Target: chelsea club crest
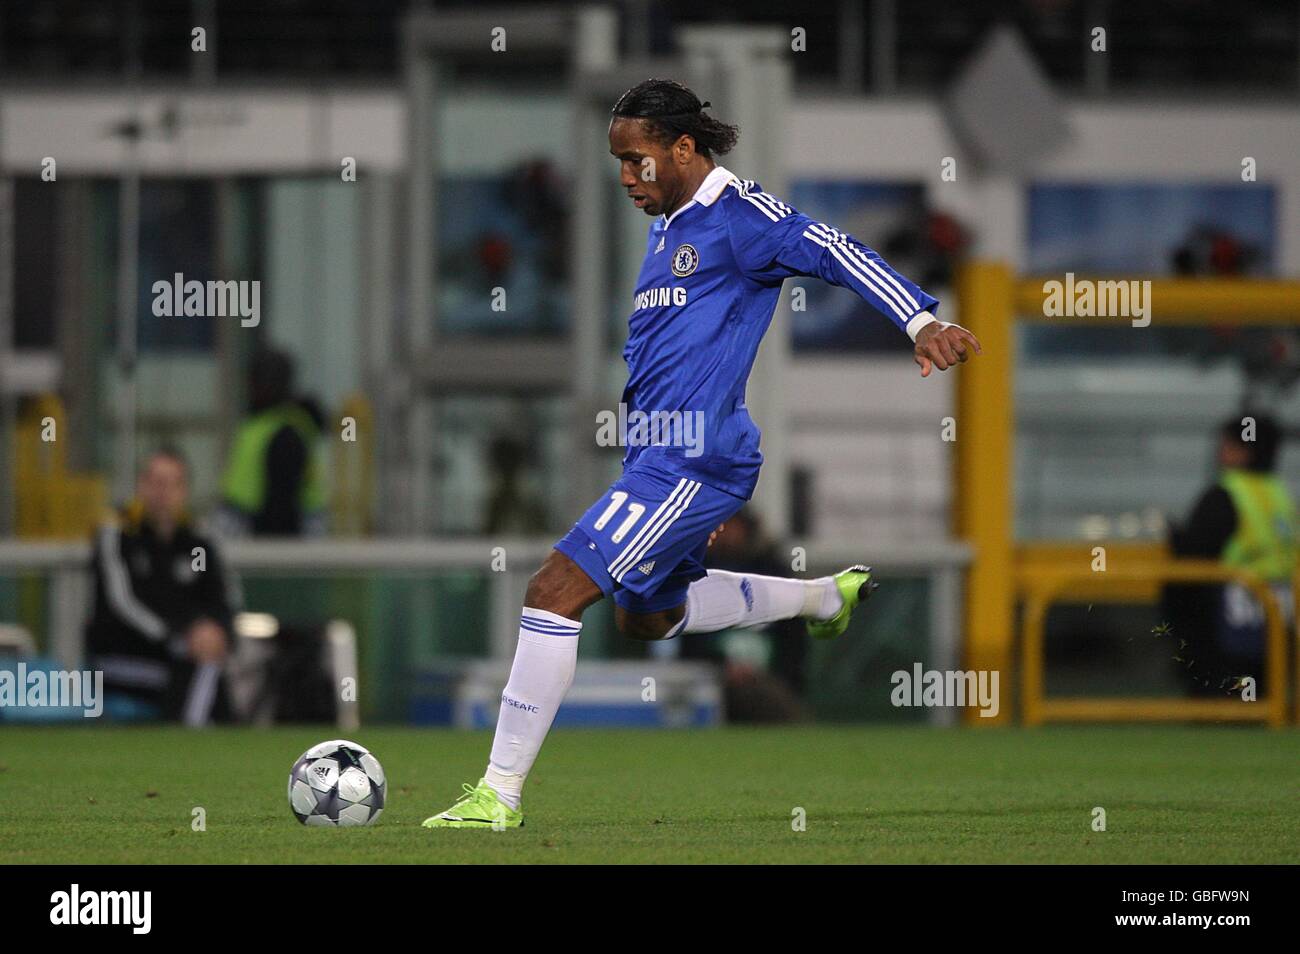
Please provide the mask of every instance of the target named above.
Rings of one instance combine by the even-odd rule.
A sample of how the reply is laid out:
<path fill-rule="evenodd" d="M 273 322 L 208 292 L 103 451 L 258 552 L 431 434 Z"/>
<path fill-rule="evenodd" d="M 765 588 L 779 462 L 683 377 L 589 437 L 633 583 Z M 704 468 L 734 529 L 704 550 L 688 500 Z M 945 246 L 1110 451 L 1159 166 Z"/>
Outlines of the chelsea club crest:
<path fill-rule="evenodd" d="M 673 256 L 671 268 L 674 274 L 679 277 L 687 277 L 695 271 L 699 263 L 699 256 L 695 248 L 688 244 L 683 244 L 676 249 Z"/>

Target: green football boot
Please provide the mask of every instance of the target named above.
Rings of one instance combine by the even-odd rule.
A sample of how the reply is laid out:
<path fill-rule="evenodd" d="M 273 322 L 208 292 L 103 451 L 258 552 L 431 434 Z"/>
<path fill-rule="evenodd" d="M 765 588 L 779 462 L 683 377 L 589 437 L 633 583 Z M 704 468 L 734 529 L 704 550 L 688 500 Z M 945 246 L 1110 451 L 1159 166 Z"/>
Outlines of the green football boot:
<path fill-rule="evenodd" d="M 427 828 L 472 828 L 495 829 L 516 828 L 524 826 L 522 810 L 512 809 L 500 800 L 496 792 L 487 783 L 485 779 L 481 779 L 476 786 L 463 784 L 464 796 L 446 811 L 425 820 L 422 824 Z"/>
<path fill-rule="evenodd" d="M 841 609 L 833 616 L 826 620 L 807 619 L 806 624 L 808 635 L 821 639 L 829 639 L 837 637 L 844 633 L 848 626 L 853 610 L 861 603 L 866 601 L 878 585 L 871 577 L 871 568 L 863 565 L 854 565 L 834 575 L 833 579 L 841 595 L 843 602 Z"/>

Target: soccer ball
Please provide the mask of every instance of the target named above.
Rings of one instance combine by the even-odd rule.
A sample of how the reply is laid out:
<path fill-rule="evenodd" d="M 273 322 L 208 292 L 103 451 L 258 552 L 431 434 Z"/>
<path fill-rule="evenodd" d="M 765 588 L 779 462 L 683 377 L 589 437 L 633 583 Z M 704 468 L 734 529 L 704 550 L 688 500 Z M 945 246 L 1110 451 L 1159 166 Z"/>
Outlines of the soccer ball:
<path fill-rule="evenodd" d="M 363 746 L 347 740 L 333 740 L 320 743 L 304 753 L 294 764 L 289 777 L 288 792 L 289 804 L 296 818 L 305 825 L 348 827 L 368 825 L 377 820 L 384 808 L 386 796 L 386 777 L 378 760 Z"/>

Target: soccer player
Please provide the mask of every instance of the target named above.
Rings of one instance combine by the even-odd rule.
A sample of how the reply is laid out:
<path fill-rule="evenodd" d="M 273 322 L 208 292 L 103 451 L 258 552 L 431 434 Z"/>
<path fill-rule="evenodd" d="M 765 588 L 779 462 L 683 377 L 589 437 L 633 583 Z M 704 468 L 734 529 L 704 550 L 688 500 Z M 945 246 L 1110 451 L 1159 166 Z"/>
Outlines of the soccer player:
<path fill-rule="evenodd" d="M 621 182 L 634 206 L 653 217 L 623 353 L 630 374 L 622 399 L 629 413 L 675 426 L 628 434 L 623 474 L 558 543 L 528 584 L 514 658 L 485 775 L 453 807 L 423 822 L 429 828 L 509 828 L 522 826 L 521 790 L 574 675 L 582 614 L 587 607 L 612 594 L 619 631 L 638 640 L 656 640 L 802 617 L 813 637 L 832 638 L 846 631 L 852 612 L 874 587 L 869 567 L 855 565 L 831 577 L 803 580 L 705 570 L 702 563 L 714 530 L 740 509 L 754 491 L 761 462 L 758 430 L 745 408 L 746 381 L 786 277 L 811 276 L 853 290 L 913 339 L 922 377 L 965 361 L 980 346 L 970 331 L 934 318 L 937 300 L 891 269 L 878 255 L 848 234 L 815 221 L 714 162 L 736 144 L 739 130 L 703 112 L 709 106 L 678 82 L 652 78 L 628 90 L 613 107 L 609 132 L 610 152 L 620 163 Z"/>

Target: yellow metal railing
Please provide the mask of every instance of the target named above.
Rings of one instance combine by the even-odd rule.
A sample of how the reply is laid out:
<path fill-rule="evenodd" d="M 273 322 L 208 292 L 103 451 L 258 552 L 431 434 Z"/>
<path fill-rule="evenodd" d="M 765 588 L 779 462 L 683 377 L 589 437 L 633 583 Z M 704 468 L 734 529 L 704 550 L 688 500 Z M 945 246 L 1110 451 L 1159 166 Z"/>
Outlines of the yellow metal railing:
<path fill-rule="evenodd" d="M 345 399 L 339 410 L 340 419 L 351 419 L 355 430 L 354 441 L 332 440 L 331 445 L 331 483 L 330 494 L 331 534 L 342 536 L 367 536 L 372 528 L 372 509 L 374 478 L 374 414 L 369 401 L 362 395 L 354 393 Z"/>
<path fill-rule="evenodd" d="M 961 324 L 971 330 L 982 343 L 982 355 L 961 367 L 956 379 L 958 433 L 954 446 L 955 534 L 970 543 L 975 552 L 966 583 L 965 665 L 966 669 L 1010 672 L 1014 607 L 1013 505 L 1014 365 L 1013 277 L 1007 265 L 979 263 L 964 268 L 957 279 Z M 1010 721 L 1010 707 L 1002 707 L 996 717 L 981 719 L 971 709 L 968 721 L 983 725 Z"/>
<path fill-rule="evenodd" d="M 1019 543 L 1014 547 L 1015 587 L 1018 598 L 1023 601 L 1042 578 L 1076 573 L 1082 568 L 1094 569 L 1099 550 L 1103 555 L 1106 569 L 1126 569 L 1134 566 L 1145 567 L 1167 563 L 1173 557 L 1165 542 L 1103 539 L 1088 541 L 1036 541 Z M 1073 586 L 1072 593 L 1081 602 L 1097 602 L 1148 605 L 1159 602 L 1161 583 L 1143 574 L 1125 575 L 1098 571 Z"/>
<path fill-rule="evenodd" d="M 16 536 L 28 539 L 63 539 L 88 537 L 108 509 L 108 492 L 105 480 L 98 475 L 70 472 L 67 466 L 68 418 L 62 401 L 56 395 L 43 395 L 31 401 L 18 421 L 13 436 Z"/>
<path fill-rule="evenodd" d="M 1018 276 L 1003 262 L 975 261 L 964 266 L 957 277 L 958 320 L 981 340 L 983 355 L 963 366 L 956 380 L 958 434 L 954 458 L 954 533 L 972 547 L 975 557 L 966 583 L 965 634 L 965 667 L 1011 673 L 1015 664 L 1015 619 L 1017 586 L 1024 595 L 1036 576 L 1056 573 L 1055 559 L 1039 565 L 1014 542 L 1014 434 L 1015 326 L 1020 321 L 1061 325 L 1129 322 L 1123 317 L 1047 316 L 1045 282 L 1062 280 L 1063 276 Z M 1180 279 L 1122 276 L 1125 280 L 1150 281 L 1148 304 L 1153 324 L 1300 325 L 1300 282 L 1232 279 Z M 1139 571 L 1127 576 L 1111 571 L 1109 586 L 1118 587 L 1130 602 L 1150 593 L 1158 582 Z M 971 723 L 985 726 L 1010 721 L 1010 707 L 1004 707 L 995 719 L 969 718 Z M 1149 709 L 1140 709 L 1133 718 L 1144 718 Z"/>
<path fill-rule="evenodd" d="M 1270 587 L 1255 575 L 1211 561 L 1180 560 L 1094 572 L 1060 568 L 1040 568 L 1021 582 L 1026 592 L 1021 661 L 1021 709 L 1023 722 L 1031 726 L 1053 721 L 1258 721 L 1281 727 L 1287 720 L 1287 634 L 1281 610 Z M 1253 702 L 1233 698 L 1215 699 L 1121 697 L 1053 698 L 1045 695 L 1044 673 L 1046 616 L 1050 607 L 1071 587 L 1070 601 L 1079 601 L 1078 588 L 1185 583 L 1218 583 L 1237 582 L 1251 592 L 1264 608 L 1266 624 L 1266 680 L 1262 697 Z"/>
<path fill-rule="evenodd" d="M 1300 323 L 1300 282 L 1276 280 L 1205 278 L 1189 278 L 1181 279 L 1108 276 L 1086 278 L 1098 284 L 1120 280 L 1149 281 L 1149 303 L 1155 321 L 1162 325 L 1267 325 L 1276 324 L 1291 325 Z M 1114 324 L 1127 322 L 1126 318 L 1103 315 L 1050 316 L 1045 313 L 1044 302 L 1048 295 L 1044 288 L 1046 281 L 1061 281 L 1059 276 L 1025 277 L 1015 281 L 1013 307 L 1017 318 L 1021 320 L 1057 324 Z M 1085 280 L 1085 276 L 1075 276 L 1076 285 Z"/>

